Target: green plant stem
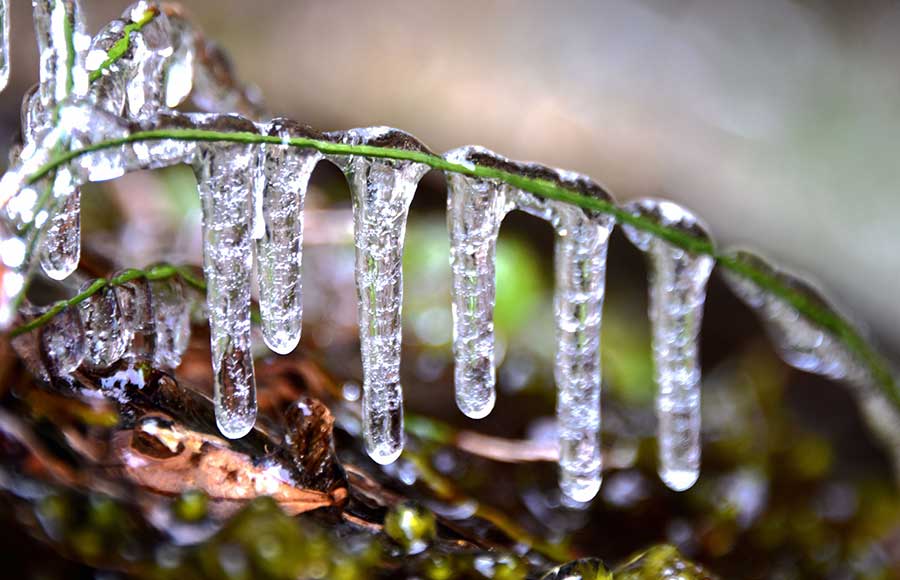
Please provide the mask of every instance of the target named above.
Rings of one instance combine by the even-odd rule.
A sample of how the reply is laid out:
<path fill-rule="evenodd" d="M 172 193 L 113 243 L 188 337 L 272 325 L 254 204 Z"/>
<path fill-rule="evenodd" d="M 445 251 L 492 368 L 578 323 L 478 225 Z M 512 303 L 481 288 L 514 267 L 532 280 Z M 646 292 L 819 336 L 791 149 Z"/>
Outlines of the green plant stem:
<path fill-rule="evenodd" d="M 895 406 L 900 407 L 900 397 L 887 363 L 875 352 L 849 323 L 831 311 L 823 308 L 796 290 L 786 285 L 776 277 L 734 257 L 717 252 L 709 240 L 661 224 L 647 217 L 635 215 L 606 200 L 587 196 L 546 180 L 528 177 L 487 166 L 456 164 L 432 153 L 364 145 L 353 145 L 303 137 L 289 139 L 246 132 L 223 132 L 200 129 L 156 129 L 136 132 L 126 136 L 92 144 L 81 149 L 64 152 L 50 161 L 29 178 L 29 183 L 34 183 L 60 166 L 86 154 L 141 141 L 168 140 L 203 142 L 232 142 L 250 144 L 270 144 L 314 149 L 324 154 L 351 155 L 417 162 L 442 171 L 502 181 L 522 190 L 549 199 L 565 202 L 593 211 L 613 216 L 618 222 L 648 233 L 695 254 L 712 256 L 720 266 L 750 280 L 766 291 L 784 300 L 810 321 L 835 335 L 869 370 L 874 381 Z"/>
<path fill-rule="evenodd" d="M 143 16 L 139 21 L 130 23 L 124 27 L 122 37 L 111 46 L 107 53 L 107 57 L 98 69 L 90 72 L 88 81 L 93 82 L 102 77 L 105 71 L 126 54 L 131 44 L 131 34 L 140 30 L 147 24 L 153 20 L 158 14 L 157 10 L 151 9 L 145 12 Z"/>
<path fill-rule="evenodd" d="M 47 323 L 64 309 L 74 306 L 86 300 L 104 288 L 118 286 L 139 278 L 144 278 L 148 280 L 161 280 L 178 276 L 187 284 L 205 293 L 206 287 L 205 282 L 195 276 L 185 267 L 163 264 L 145 270 L 129 269 L 112 278 L 106 279 L 98 279 L 80 293 L 68 299 L 57 302 L 41 315 L 22 325 L 17 327 L 10 332 L 10 336 L 14 337 L 31 331 Z"/>

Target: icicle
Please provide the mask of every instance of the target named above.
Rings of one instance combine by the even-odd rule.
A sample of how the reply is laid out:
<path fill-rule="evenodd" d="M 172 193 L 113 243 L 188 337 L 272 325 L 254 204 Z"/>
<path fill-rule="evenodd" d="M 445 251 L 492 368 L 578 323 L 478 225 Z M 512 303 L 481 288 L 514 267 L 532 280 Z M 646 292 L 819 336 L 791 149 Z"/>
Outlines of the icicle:
<path fill-rule="evenodd" d="M 584 502 L 591 500 L 598 491 L 602 480 L 601 429 L 601 375 L 600 342 L 608 240 L 615 221 L 609 215 L 592 213 L 572 205 L 519 192 L 517 207 L 551 222 L 556 232 L 555 255 L 555 288 L 554 307 L 556 326 L 557 346 L 554 375 L 557 388 L 557 419 L 560 441 L 560 487 L 567 496 L 577 501 Z M 611 202 L 611 197 L 598 185 L 585 176 L 528 165 L 520 173 L 550 181 L 588 196 Z"/>
<path fill-rule="evenodd" d="M 247 434 L 255 423 L 257 407 L 250 338 L 250 293 L 253 252 L 251 233 L 251 191 L 257 178 L 253 170 L 258 168 L 258 153 L 255 146 L 230 143 L 204 143 L 199 146 L 194 166 L 203 209 L 204 269 L 206 279 L 215 388 L 215 411 L 219 429 L 228 438 L 238 438 Z M 251 123 L 237 116 L 209 116 L 204 127 L 210 130 L 255 132 L 257 128 Z"/>
<path fill-rule="evenodd" d="M 9 0 L 0 0 L 0 91 L 4 90 L 8 83 L 10 68 L 10 43 Z"/>
<path fill-rule="evenodd" d="M 81 365 L 86 353 L 84 330 L 77 312 L 70 308 L 66 308 L 55 316 L 40 329 L 40 337 L 43 356 L 54 377 L 72 373 Z"/>
<path fill-rule="evenodd" d="M 80 3 L 76 0 L 32 0 L 35 30 L 40 60 L 40 90 L 42 105 L 49 111 L 71 94 L 82 95 L 86 94 L 88 83 L 87 73 L 84 64 L 84 56 L 90 45 L 91 39 L 85 32 L 85 25 Z"/>
<path fill-rule="evenodd" d="M 78 304 L 86 347 L 84 364 L 91 368 L 100 369 L 107 368 L 124 356 L 131 338 L 131 331 L 125 326 L 122 312 L 113 288 L 105 287 Z M 94 282 L 87 282 L 81 287 L 81 292 L 86 291 Z"/>
<path fill-rule="evenodd" d="M 87 93 L 88 79 L 84 59 L 91 42 L 90 37 L 85 34 L 85 24 L 78 0 L 33 0 L 35 30 L 40 56 L 40 104 L 46 116 L 56 116 L 58 105 L 71 95 L 81 96 Z M 80 192 L 69 176 L 57 175 L 53 185 L 53 195 L 59 202 L 52 204 L 50 211 L 53 220 L 47 230 L 41 265 L 49 277 L 59 280 L 65 279 L 77 268 L 80 257 Z"/>
<path fill-rule="evenodd" d="M 154 311 L 150 284 L 145 278 L 138 278 L 115 286 L 114 291 L 118 302 L 121 319 L 121 324 L 131 338 L 131 342 L 128 346 L 126 354 L 128 358 L 141 358 L 152 359 L 155 348 L 155 330 Z M 118 272 L 112 276 L 116 278 L 124 273 Z"/>
<path fill-rule="evenodd" d="M 150 297 L 152 312 L 152 321 L 143 327 L 147 333 L 152 332 L 152 349 L 154 366 L 170 369 L 177 368 L 187 347 L 190 336 L 190 311 L 182 280 L 175 278 L 149 281 Z"/>
<path fill-rule="evenodd" d="M 53 186 L 53 195 L 57 198 L 56 209 L 51 210 L 51 217 L 45 233 L 45 240 L 41 250 L 41 267 L 47 276 L 55 280 L 64 280 L 77 269 L 80 259 L 81 240 L 80 233 L 80 192 L 73 182 L 71 173 L 67 168 L 57 171 Z"/>
<path fill-rule="evenodd" d="M 565 494 L 578 501 L 589 501 L 597 492 L 601 483 L 602 461 L 600 443 L 600 331 L 605 282 L 607 244 L 614 220 L 603 214 L 594 215 L 573 205 L 538 197 L 514 188 L 501 181 L 450 174 L 448 178 L 448 223 L 451 234 L 457 401 L 464 413 L 475 418 L 486 416 L 494 404 L 493 312 L 495 291 L 494 258 L 500 223 L 510 209 L 516 208 L 550 221 L 557 233 L 555 306 L 557 345 L 555 376 L 558 390 L 557 411 L 560 436 L 560 485 Z M 446 159 L 463 165 L 478 164 L 525 176 L 547 180 L 589 196 L 608 201 L 612 200 L 601 187 L 586 177 L 533 164 L 516 163 L 483 148 L 467 147 L 447 153 Z"/>
<path fill-rule="evenodd" d="M 514 206 L 515 193 L 511 187 L 501 181 L 481 179 L 455 173 L 448 173 L 448 227 L 450 234 L 450 261 L 453 279 L 452 289 L 453 345 L 455 365 L 455 388 L 457 405 L 464 414 L 472 418 L 482 418 L 489 414 L 495 403 L 494 337 L 493 316 L 495 301 L 495 262 L 496 244 L 502 219 Z M 445 159 L 466 166 L 476 162 L 516 169 L 506 159 L 480 147 L 464 147 L 445 153 Z"/>
<path fill-rule="evenodd" d="M 294 350 L 300 338 L 302 322 L 302 289 L 301 274 L 303 227 L 303 210 L 308 179 L 322 155 L 312 149 L 291 147 L 284 145 L 267 145 L 261 148 L 264 156 L 263 169 L 265 179 L 263 190 L 264 235 L 256 243 L 260 309 L 263 336 L 268 347 L 280 354 L 287 354 Z M 312 130 L 283 119 L 275 119 L 268 125 L 267 134 L 285 139 L 302 136 L 319 137 Z"/>
<path fill-rule="evenodd" d="M 131 67 L 126 83 L 126 102 L 128 117 L 136 119 L 146 118 L 158 112 L 164 105 L 166 98 L 165 68 L 168 60 L 174 53 L 169 20 L 164 11 L 158 10 L 156 16 L 139 30 L 132 33 L 130 52 Z M 122 17 L 135 22 L 141 20 L 150 7 L 148 2 L 140 1 L 125 10 Z"/>
<path fill-rule="evenodd" d="M 127 80 L 130 74 L 131 59 L 127 56 L 121 58 L 102 71 L 99 77 L 90 84 L 89 91 L 89 98 L 98 107 L 116 115 L 123 115 L 126 99 L 126 88 Z M 90 72 L 98 71 L 107 60 L 109 51 L 123 36 L 127 23 L 122 20 L 113 20 L 102 29 L 94 38 L 85 59 L 86 69 Z"/>
<path fill-rule="evenodd" d="M 182 18 L 175 16 L 170 18 L 172 43 L 173 41 L 174 51 L 166 66 L 164 73 L 165 81 L 165 105 L 170 108 L 175 108 L 189 96 L 193 87 L 195 52 L 195 33 L 187 22 Z"/>
<path fill-rule="evenodd" d="M 364 434 L 368 453 L 378 463 L 389 464 L 399 456 L 404 445 L 402 391 L 400 380 L 402 283 L 402 256 L 407 215 L 418 183 L 428 170 L 428 166 L 406 161 L 349 156 L 333 158 L 345 174 L 350 187 L 353 202 L 356 255 L 356 276 L 359 301 L 359 325 L 364 376 L 363 395 L 363 412 Z M 351 130 L 343 135 L 343 142 L 421 151 L 428 150 L 413 137 L 396 129 L 379 127 Z"/>
<path fill-rule="evenodd" d="M 653 335 L 653 351 L 658 392 L 656 402 L 658 422 L 659 472 L 662 479 L 672 490 L 683 491 L 692 486 L 699 476 L 700 458 L 700 374 L 697 339 L 700 329 L 707 282 L 714 262 L 710 256 L 692 254 L 650 234 L 625 225 L 624 230 L 630 241 L 648 255 L 650 275 L 649 304 Z M 646 199 L 630 203 L 625 208 L 634 215 L 646 218 L 665 226 L 681 229 L 690 234 L 708 239 L 708 235 L 695 217 L 686 210 L 668 201 Z"/>

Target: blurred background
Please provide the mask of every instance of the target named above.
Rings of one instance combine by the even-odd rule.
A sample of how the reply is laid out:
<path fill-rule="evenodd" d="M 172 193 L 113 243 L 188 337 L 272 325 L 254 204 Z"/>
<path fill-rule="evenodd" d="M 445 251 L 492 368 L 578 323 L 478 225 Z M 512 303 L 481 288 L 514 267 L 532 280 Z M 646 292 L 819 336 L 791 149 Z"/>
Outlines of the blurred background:
<path fill-rule="evenodd" d="M 787 269 L 807 274 L 875 338 L 891 360 L 900 360 L 900 226 L 900 164 L 895 161 L 900 124 L 900 3 L 884 1 L 831 2 L 787 1 L 474 2 L 185 0 L 186 17 L 232 56 L 239 78 L 258 87 L 268 110 L 326 130 L 386 124 L 410 131 L 437 152 L 477 143 L 510 157 L 584 172 L 604 184 L 619 200 L 658 195 L 683 204 L 704 218 L 720 247 L 750 248 Z M 617 232 L 611 243 L 603 333 L 605 483 L 591 508 L 572 510 L 559 498 L 551 462 L 508 466 L 449 449 L 429 453 L 433 467 L 473 496 L 510 514 L 532 532 L 552 540 L 568 536 L 577 551 L 616 562 L 653 543 L 666 542 L 729 578 L 900 578 L 900 499 L 890 460 L 897 452 L 873 435 L 848 388 L 788 368 L 780 361 L 753 315 L 713 276 L 701 340 L 704 374 L 703 475 L 695 488 L 680 495 L 665 489 L 655 474 L 655 423 L 644 258 Z M 479 423 L 462 418 L 453 404 L 448 254 L 443 178 L 434 171 L 422 181 L 409 218 L 405 264 L 403 381 L 411 433 L 419 438 L 425 416 L 464 430 L 552 446 L 555 440 L 553 376 L 552 228 L 516 211 L 504 223 L 498 254 L 497 352 L 499 397 L 495 413 Z M 127 176 L 91 190 L 83 197 L 84 271 L 93 275 L 162 260 L 200 264 L 200 218 L 194 178 L 185 167 Z M 356 403 L 361 379 L 348 190 L 336 168 L 321 162 L 313 175 L 307 205 L 304 253 L 304 343 L 291 360 L 313 355 L 343 387 L 347 401 Z M 29 1 L 12 0 L 13 47 L 11 85 L 0 96 L 0 130 L 11 138 L 18 130 L 20 97 L 38 80 Z M 92 33 L 129 6 L 126 0 L 82 0 Z M 209 387 L 209 352 L 198 352 L 179 371 L 179 380 Z M 404 494 L 422 483 L 413 465 L 403 459 L 385 470 Z M 260 348 L 256 365 L 261 377 L 275 357 Z M 195 345 L 206 349 L 203 320 L 195 320 Z"/>
<path fill-rule="evenodd" d="M 242 79 L 259 87 L 270 110 L 327 130 L 382 124 L 404 128 L 439 152 L 465 144 L 481 144 L 515 159 L 534 160 L 587 173 L 608 187 L 621 200 L 648 195 L 669 197 L 704 217 L 721 246 L 750 246 L 788 268 L 811 274 L 862 323 L 867 323 L 892 353 L 900 352 L 900 245 L 897 144 L 900 133 L 900 76 L 895 55 L 900 54 L 900 4 L 887 0 L 634 1 L 528 2 L 510 0 L 409 3 L 397 1 L 189 0 L 183 2 L 191 20 L 231 54 Z M 36 53 L 31 30 L 29 1 L 12 1 L 13 52 L 12 84 L 0 98 L 5 134 L 14 132 L 21 93 L 36 80 Z M 92 32 L 122 12 L 128 0 L 84 0 Z"/>

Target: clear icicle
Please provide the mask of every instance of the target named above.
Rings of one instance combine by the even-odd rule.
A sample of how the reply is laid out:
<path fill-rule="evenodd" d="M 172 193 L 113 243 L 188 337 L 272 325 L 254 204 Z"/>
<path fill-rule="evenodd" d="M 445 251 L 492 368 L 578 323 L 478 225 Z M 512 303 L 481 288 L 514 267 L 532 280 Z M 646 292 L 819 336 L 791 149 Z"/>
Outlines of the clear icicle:
<path fill-rule="evenodd" d="M 204 143 L 198 147 L 198 154 L 194 164 L 203 211 L 204 266 L 207 288 L 215 394 L 215 412 L 220 431 L 228 438 L 240 438 L 251 430 L 256 420 L 257 404 L 251 352 L 250 290 L 253 261 L 253 247 L 251 233 L 251 193 L 257 179 L 254 170 L 258 168 L 258 153 L 255 146 L 229 143 Z M 210 130 L 256 132 L 256 127 L 238 116 L 208 116 L 204 127 Z"/>
<path fill-rule="evenodd" d="M 88 79 L 84 61 L 85 55 L 90 45 L 91 39 L 85 32 L 85 23 L 80 4 L 77 0 L 32 0 L 35 30 L 40 60 L 40 91 L 42 104 L 46 110 L 51 111 L 53 106 L 61 102 L 71 94 L 83 95 L 87 92 Z"/>
<path fill-rule="evenodd" d="M 84 333 L 86 347 L 84 364 L 90 368 L 101 369 L 107 368 L 123 357 L 131 339 L 131 331 L 126 326 L 115 290 L 110 287 L 105 287 L 77 305 Z M 81 288 L 81 292 L 86 291 L 94 282 L 88 282 Z"/>
<path fill-rule="evenodd" d="M 159 10 L 156 16 L 137 31 L 131 34 L 130 57 L 131 65 L 126 82 L 126 109 L 129 117 L 135 119 L 143 119 L 155 114 L 164 106 L 166 99 L 165 69 L 168 60 L 174 53 L 171 27 L 165 11 Z M 127 8 L 121 17 L 136 22 L 140 20 L 149 8 L 148 2 L 140 1 Z"/>
<path fill-rule="evenodd" d="M 9 10 L 9 0 L 0 0 L 0 91 L 4 90 L 8 82 L 10 70 L 10 33 Z"/>
<path fill-rule="evenodd" d="M 101 72 L 99 77 L 90 84 L 88 96 L 93 103 L 98 107 L 116 115 L 123 115 L 126 101 L 126 88 L 127 80 L 130 75 L 131 59 L 127 57 L 122 57 Z M 86 69 L 90 72 L 98 71 L 107 59 L 109 50 L 122 38 L 127 22 L 120 20 L 114 20 L 109 23 L 94 37 L 90 49 L 85 58 Z"/>
<path fill-rule="evenodd" d="M 86 35 L 83 15 L 78 0 L 33 0 L 35 32 L 39 50 L 40 66 L 40 103 L 45 115 L 54 115 L 58 105 L 71 95 L 85 95 L 88 88 L 88 78 L 84 60 L 92 39 Z M 76 269 L 80 258 L 80 189 L 66 176 L 58 175 L 53 184 L 54 196 L 58 201 L 51 212 L 51 222 L 47 230 L 41 265 L 47 275 L 56 280 L 65 279 Z"/>
<path fill-rule="evenodd" d="M 40 329 L 40 336 L 41 346 L 44 358 L 53 375 L 57 376 L 71 374 L 81 365 L 86 353 L 84 330 L 78 313 L 70 308 L 66 308 L 56 315 Z"/>
<path fill-rule="evenodd" d="M 540 198 L 520 191 L 516 206 L 552 223 L 556 232 L 555 253 L 555 287 L 554 304 L 557 344 L 554 376 L 557 388 L 557 420 L 560 442 L 560 488 L 567 496 L 577 501 L 586 502 L 592 499 L 599 490 L 602 478 L 601 429 L 601 365 L 600 342 L 608 241 L 615 222 L 609 215 L 592 213 L 567 203 Z M 598 185 L 585 176 L 568 172 L 548 170 L 540 166 L 528 165 L 520 172 L 556 183 L 585 195 L 610 202 L 612 198 Z"/>
<path fill-rule="evenodd" d="M 193 88 L 193 83 L 195 64 L 195 35 L 189 24 L 182 18 L 174 16 L 169 19 L 171 26 L 171 34 L 174 50 L 172 57 L 168 61 L 164 72 L 165 94 L 165 105 L 170 108 L 175 108 L 189 96 Z"/>
<path fill-rule="evenodd" d="M 152 321 L 142 325 L 145 333 L 152 334 L 151 343 L 146 346 L 152 352 L 153 364 L 158 367 L 170 369 L 177 368 L 187 347 L 190 336 L 190 307 L 185 295 L 184 283 L 177 278 L 148 281 L 152 314 Z M 135 332 L 140 332 L 135 325 Z"/>
<path fill-rule="evenodd" d="M 714 261 L 710 256 L 693 254 L 625 224 L 624 230 L 630 241 L 648 255 L 650 275 L 649 303 L 656 382 L 658 389 L 656 404 L 658 422 L 659 472 L 662 479 L 672 490 L 683 491 L 692 486 L 699 476 L 700 460 L 700 372 L 697 344 L 706 292 L 706 286 Z M 630 203 L 625 208 L 634 215 L 647 218 L 667 227 L 677 228 L 693 235 L 708 239 L 708 235 L 693 214 L 675 204 L 664 200 L 646 199 Z"/>
<path fill-rule="evenodd" d="M 72 182 L 72 176 L 68 168 L 57 172 L 53 187 L 53 195 L 58 197 L 57 208 L 53 211 L 45 233 L 45 240 L 41 250 L 41 267 L 47 276 L 55 280 L 64 280 L 77 269 L 80 259 L 81 240 L 80 231 L 80 192 Z"/>
<path fill-rule="evenodd" d="M 303 230 L 303 213 L 306 190 L 310 176 L 321 155 L 313 149 L 291 147 L 284 145 L 267 145 L 262 147 L 264 180 L 262 192 L 262 204 L 264 223 L 264 234 L 256 243 L 260 309 L 263 337 L 270 349 L 280 354 L 287 354 L 294 350 L 300 339 L 302 323 L 302 288 L 301 273 Z M 318 136 L 309 129 L 284 119 L 275 119 L 268 125 L 267 134 L 285 139 L 302 136 L 313 137 Z"/>
<path fill-rule="evenodd" d="M 407 161 L 348 156 L 333 159 L 344 172 L 350 187 L 353 203 L 356 256 L 356 277 L 359 301 L 359 324 L 364 377 L 363 394 L 363 416 L 364 436 L 368 453 L 378 463 L 389 464 L 399 456 L 404 444 L 402 390 L 400 379 L 402 283 L 402 256 L 408 211 L 418 183 L 428 170 L 428 166 Z M 342 136 L 343 142 L 421 151 L 428 150 L 414 138 L 401 131 L 384 127 L 350 130 Z"/>
<path fill-rule="evenodd" d="M 500 223 L 510 209 L 516 208 L 549 221 L 556 231 L 556 270 L 555 310 L 557 341 L 555 376 L 558 390 L 557 411 L 560 440 L 560 486 L 566 495 L 578 501 L 589 501 L 599 490 L 602 475 L 600 398 L 601 392 L 600 331 L 605 283 L 607 243 L 614 222 L 609 216 L 591 213 L 572 205 L 538 197 L 514 188 L 498 180 L 481 179 L 454 174 L 448 177 L 448 224 L 451 236 L 457 401 L 464 413 L 475 418 L 485 416 L 494 404 L 493 312 L 495 291 L 494 258 Z M 611 201 L 610 196 L 598 185 L 585 176 L 532 164 L 516 163 L 483 148 L 465 147 L 446 154 L 448 160 L 465 165 L 476 164 L 553 182 L 591 197 Z"/>
<path fill-rule="evenodd" d="M 495 300 L 495 259 L 497 238 L 502 220 L 514 206 L 514 192 L 507 184 L 494 180 L 486 180 L 448 172 L 448 208 L 447 215 L 450 238 L 450 260 L 453 281 L 452 286 L 453 344 L 455 366 L 455 389 L 457 405 L 464 414 L 472 418 L 482 418 L 489 414 L 495 403 L 494 334 L 493 315 Z M 478 147 L 464 147 L 446 153 L 445 158 L 450 162 L 466 165 L 474 163 L 505 166 L 509 169 L 515 169 L 508 161 L 485 149 Z"/>
<path fill-rule="evenodd" d="M 126 354 L 130 358 L 141 358 L 152 359 L 155 348 L 155 335 L 154 310 L 150 284 L 145 278 L 138 278 L 115 286 L 114 290 L 120 310 L 122 325 L 131 338 Z M 119 277 L 124 272 L 117 272 L 113 277 Z"/>

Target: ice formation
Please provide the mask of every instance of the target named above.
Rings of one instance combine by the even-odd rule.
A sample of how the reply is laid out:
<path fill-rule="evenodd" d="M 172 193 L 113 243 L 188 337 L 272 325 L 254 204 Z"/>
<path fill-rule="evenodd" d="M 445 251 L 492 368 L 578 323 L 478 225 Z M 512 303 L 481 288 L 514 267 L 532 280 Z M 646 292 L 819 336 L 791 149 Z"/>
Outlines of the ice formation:
<path fill-rule="evenodd" d="M 698 358 L 698 341 L 707 284 L 714 262 L 710 256 L 693 254 L 664 240 L 625 224 L 624 231 L 631 242 L 648 255 L 650 275 L 649 311 L 652 328 L 652 347 L 657 388 L 656 407 L 658 422 L 659 472 L 661 478 L 673 490 L 682 491 L 692 486 L 700 474 L 700 366 Z M 699 238 L 709 238 L 698 221 L 690 212 L 669 201 L 652 199 L 644 199 L 627 204 L 626 209 L 635 215 L 648 218 L 661 225 L 680 230 Z"/>
<path fill-rule="evenodd" d="M 349 156 L 331 157 L 345 173 L 352 195 L 356 254 L 356 279 L 359 303 L 359 323 L 363 370 L 363 428 L 368 452 L 375 461 L 384 464 L 393 462 L 400 454 L 404 445 L 402 388 L 400 381 L 401 316 L 403 286 L 402 257 L 408 211 L 419 181 L 429 169 L 426 165 L 408 161 Z M 368 145 L 427 152 L 426 148 L 408 133 L 384 127 L 356 129 L 330 136 L 345 143 Z"/>
<path fill-rule="evenodd" d="M 256 398 L 251 351 L 251 280 L 255 255 L 263 340 L 274 352 L 293 351 L 301 336 L 303 213 L 307 182 L 322 154 L 314 148 L 295 146 L 291 139 L 316 139 L 321 143 L 386 148 L 435 159 L 420 142 L 400 130 L 382 127 L 323 134 L 286 119 L 266 121 L 253 92 L 237 83 L 223 51 L 197 34 L 172 6 L 141 1 L 91 39 L 86 36 L 77 0 L 33 0 L 35 26 L 40 50 L 40 84 L 23 98 L 22 145 L 12 148 L 10 168 L 0 182 L 0 327 L 7 329 L 17 315 L 26 321 L 47 312 L 24 301 L 22 292 L 38 263 L 51 278 L 64 279 L 77 267 L 80 251 L 80 185 L 112 179 L 131 171 L 188 163 L 195 171 L 203 212 L 204 260 L 218 428 L 227 437 L 242 437 L 255 425 Z M 486 416 L 495 404 L 494 332 L 495 256 L 500 225 L 507 213 L 517 208 L 550 222 L 556 231 L 554 308 L 557 342 L 555 366 L 561 490 L 576 502 L 592 499 L 602 479 L 600 341 L 608 240 L 614 224 L 614 200 L 586 176 L 510 160 L 480 147 L 462 147 L 443 156 L 456 170 L 447 172 L 456 397 L 460 410 L 472 419 Z M 403 449 L 403 404 L 400 377 L 403 244 L 409 206 L 428 164 L 397 158 L 333 153 L 325 156 L 344 172 L 352 195 L 363 378 L 363 425 L 368 452 L 378 463 L 392 463 Z M 656 376 L 661 478 L 673 489 L 685 490 L 697 480 L 700 462 L 700 372 L 697 343 L 712 257 L 693 253 L 648 232 L 659 226 L 704 243 L 709 238 L 690 212 L 664 200 L 638 200 L 619 213 L 627 237 L 648 256 L 650 275 L 650 308 Z M 187 346 L 191 310 L 180 278 L 135 279 L 101 288 L 81 303 L 64 309 L 38 329 L 17 336 L 13 344 L 34 373 L 45 379 L 106 368 L 121 359 L 144 359 L 161 368 L 176 368 Z M 863 364 L 831 330 L 807 318 L 790 302 L 743 276 L 727 275 L 728 283 L 763 319 L 784 360 L 799 368 L 867 386 L 874 382 Z M 256 135 L 266 143 L 159 138 L 129 141 L 136 131 L 195 129 Z M 733 257 L 776 279 L 827 314 L 833 312 L 810 287 L 745 253 Z M 529 193 L 513 184 L 536 181 L 593 199 L 597 212 Z M 7 0 L 0 0 L 0 89 L 9 77 Z M 118 138 L 120 144 L 86 152 L 32 179 L 54 156 Z M 171 110 L 187 99 L 203 113 L 184 114 Z M 870 396 L 866 408 L 873 414 L 885 406 Z"/>
<path fill-rule="evenodd" d="M 513 209 L 519 209 L 551 222 L 556 232 L 554 309 L 556 324 L 557 348 L 554 374 L 557 385 L 557 413 L 560 444 L 560 486 L 568 496 L 578 501 L 591 500 L 600 488 L 602 467 L 600 440 L 600 398 L 601 392 L 600 337 L 608 239 L 614 224 L 611 217 L 557 201 L 544 199 L 515 188 L 500 180 L 448 174 L 448 225 L 451 243 L 456 401 L 463 413 L 474 418 L 485 417 L 494 406 L 495 392 L 493 311 L 495 300 L 495 259 L 497 239 L 502 218 Z M 464 165 L 477 164 L 528 177 L 542 179 L 605 201 L 611 201 L 610 196 L 598 185 L 585 176 L 532 164 L 516 163 L 480 147 L 465 147 L 446 154 L 448 161 Z"/>

